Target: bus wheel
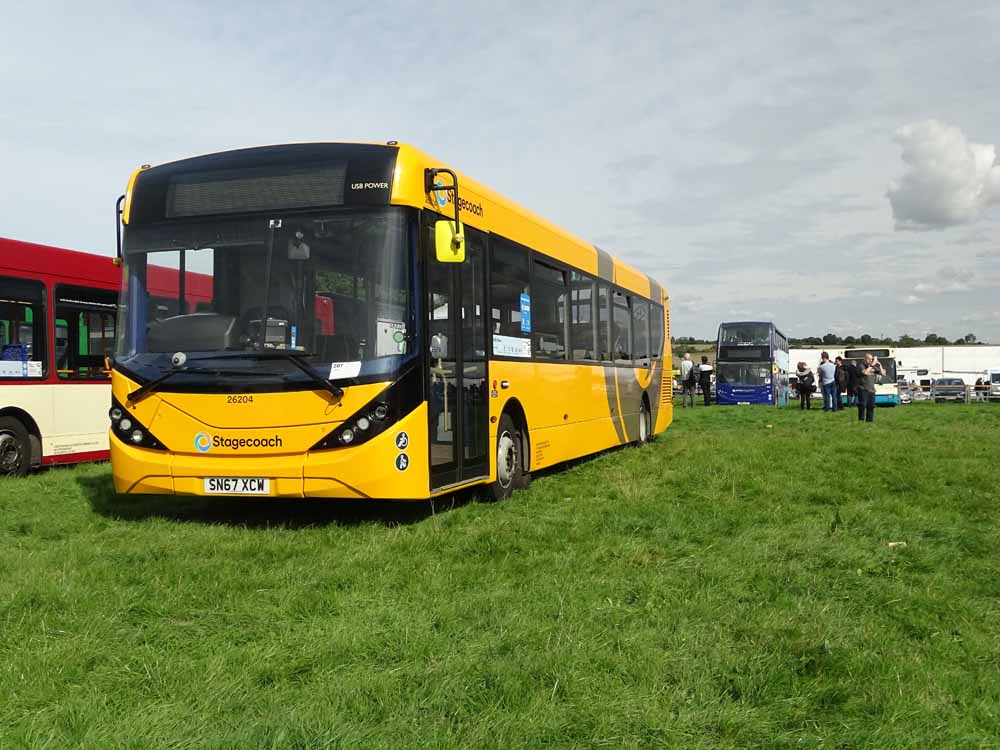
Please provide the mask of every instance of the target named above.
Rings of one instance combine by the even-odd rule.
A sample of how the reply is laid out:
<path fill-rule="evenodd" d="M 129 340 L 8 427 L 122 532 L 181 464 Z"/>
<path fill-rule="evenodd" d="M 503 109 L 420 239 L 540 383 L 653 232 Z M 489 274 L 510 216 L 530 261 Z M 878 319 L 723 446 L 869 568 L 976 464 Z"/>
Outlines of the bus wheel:
<path fill-rule="evenodd" d="M 634 443 L 637 446 L 644 444 L 649 440 L 650 432 L 650 414 L 644 398 L 640 403 L 638 426 L 638 436 Z"/>
<path fill-rule="evenodd" d="M 523 485 L 523 465 L 522 448 L 523 442 L 520 430 L 516 428 L 513 419 L 505 412 L 500 418 L 497 435 L 496 479 L 490 486 L 492 496 L 498 500 L 504 499 L 510 496 L 515 488 Z"/>
<path fill-rule="evenodd" d="M 19 420 L 11 417 L 0 417 L 0 476 L 17 477 L 25 476 L 29 470 L 31 457 L 29 439 L 27 431 Z"/>

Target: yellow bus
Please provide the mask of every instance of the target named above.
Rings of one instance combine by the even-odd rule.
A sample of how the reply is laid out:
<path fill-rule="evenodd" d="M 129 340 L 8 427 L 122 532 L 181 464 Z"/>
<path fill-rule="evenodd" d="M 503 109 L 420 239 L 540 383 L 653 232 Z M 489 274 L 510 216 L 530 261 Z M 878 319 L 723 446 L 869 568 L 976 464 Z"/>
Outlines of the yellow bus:
<path fill-rule="evenodd" d="M 112 362 L 111 457 L 115 488 L 118 493 L 396 499 L 424 499 L 482 483 L 499 499 L 528 483 L 531 472 L 614 446 L 644 441 L 666 429 L 672 418 L 668 299 L 661 284 L 408 145 L 323 143 L 266 146 L 200 156 L 134 171 L 118 206 L 123 280 L 115 355 Z M 151 295 L 147 271 L 154 266 L 176 274 L 176 300 Z M 210 278 L 195 296 L 185 286 L 192 274 Z"/>

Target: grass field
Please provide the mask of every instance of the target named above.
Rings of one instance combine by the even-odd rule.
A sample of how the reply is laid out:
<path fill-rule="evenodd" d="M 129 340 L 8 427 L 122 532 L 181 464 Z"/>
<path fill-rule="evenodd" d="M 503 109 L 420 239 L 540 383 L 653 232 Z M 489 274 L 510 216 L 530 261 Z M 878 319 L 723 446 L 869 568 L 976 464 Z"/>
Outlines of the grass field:
<path fill-rule="evenodd" d="M 531 488 L 498 505 L 471 500 L 430 513 L 414 508 L 114 498 L 106 464 L 50 471 L 0 486 L 0 748 L 518 748 L 522 747 L 695 748 L 995 748 L 1000 745 L 999 407 L 919 404 L 878 412 L 873 425 L 858 424 L 855 415 L 748 408 L 677 410 L 675 425 L 652 445 L 610 453 L 537 478 Z"/>

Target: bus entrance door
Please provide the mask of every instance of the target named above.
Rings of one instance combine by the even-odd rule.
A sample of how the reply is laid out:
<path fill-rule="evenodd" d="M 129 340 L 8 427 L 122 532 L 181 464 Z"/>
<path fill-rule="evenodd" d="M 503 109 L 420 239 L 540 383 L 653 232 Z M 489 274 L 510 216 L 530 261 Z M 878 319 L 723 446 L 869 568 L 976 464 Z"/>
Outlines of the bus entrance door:
<path fill-rule="evenodd" d="M 483 234 L 466 227 L 466 260 L 462 263 L 440 263 L 435 260 L 433 250 L 425 255 L 428 269 L 429 388 L 428 393 L 430 470 L 432 490 L 488 476 L 488 401 L 484 292 L 485 288 L 485 243 Z"/>

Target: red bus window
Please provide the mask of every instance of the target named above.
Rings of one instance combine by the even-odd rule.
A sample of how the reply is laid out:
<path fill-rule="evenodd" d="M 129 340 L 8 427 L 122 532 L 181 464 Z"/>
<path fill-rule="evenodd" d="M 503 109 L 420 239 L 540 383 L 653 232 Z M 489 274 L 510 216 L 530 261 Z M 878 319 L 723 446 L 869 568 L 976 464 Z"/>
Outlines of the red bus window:
<path fill-rule="evenodd" d="M 0 379 L 44 378 L 47 371 L 46 318 L 45 308 L 46 290 L 42 283 L 34 281 L 9 277 L 0 277 L 0 326 L 3 338 L 0 347 Z"/>
<path fill-rule="evenodd" d="M 105 357 L 110 356 L 114 350 L 117 297 L 115 292 L 84 287 L 58 285 L 55 290 L 56 342 L 56 373 L 62 379 L 107 379 L 109 375 L 105 368 Z"/>

